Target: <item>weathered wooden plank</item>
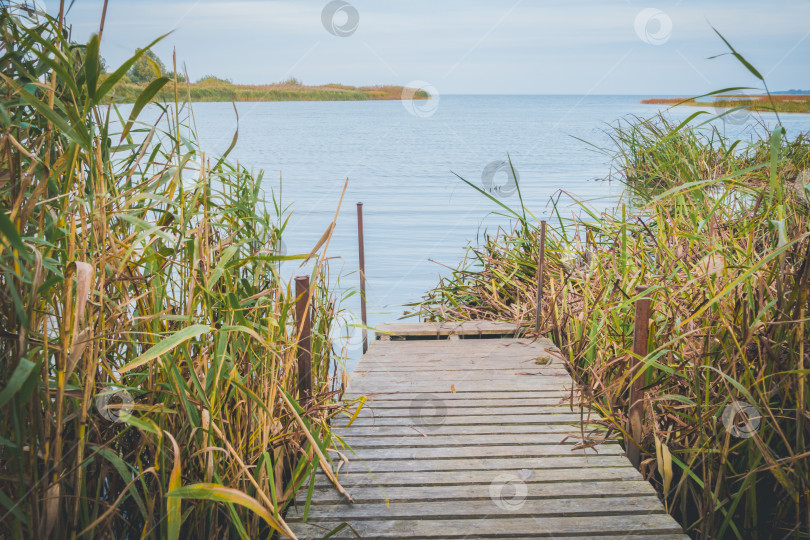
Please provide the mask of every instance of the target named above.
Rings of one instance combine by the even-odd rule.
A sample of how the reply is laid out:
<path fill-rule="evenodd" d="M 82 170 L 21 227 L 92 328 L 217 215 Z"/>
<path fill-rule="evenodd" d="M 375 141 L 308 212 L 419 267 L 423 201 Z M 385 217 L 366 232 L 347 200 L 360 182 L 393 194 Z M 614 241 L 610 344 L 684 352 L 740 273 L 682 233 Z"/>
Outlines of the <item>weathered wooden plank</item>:
<path fill-rule="evenodd" d="M 573 411 L 568 407 L 562 407 L 558 405 L 544 406 L 496 406 L 480 407 L 476 406 L 462 407 L 448 407 L 440 400 L 413 400 L 410 407 L 393 408 L 389 407 L 378 407 L 373 403 L 366 406 L 358 413 L 357 417 L 405 417 L 422 419 L 429 417 L 485 416 L 542 415 L 575 414 L 579 419 L 580 415 L 579 411 Z M 582 418 L 588 418 L 587 414 Z"/>
<path fill-rule="evenodd" d="M 580 422 L 580 415 L 575 413 L 558 413 L 556 414 L 529 414 L 505 416 L 472 415 L 468 416 L 436 417 L 372 417 L 360 416 L 353 422 L 351 426 L 365 426 L 376 425 L 380 426 L 411 425 L 422 426 L 452 424 L 460 425 L 465 424 L 494 424 L 498 425 L 517 424 L 571 424 Z M 346 426 L 349 419 L 345 417 L 335 418 L 334 425 L 338 427 Z"/>
<path fill-rule="evenodd" d="M 344 473 L 350 474 L 354 472 L 409 472 L 492 470 L 513 470 L 554 468 L 562 463 L 569 464 L 575 462 L 581 467 L 616 466 L 622 464 L 627 466 L 626 458 L 618 454 L 594 454 L 568 453 L 564 455 L 551 455 L 531 457 L 505 457 L 438 459 L 434 460 L 424 459 L 402 459 L 364 460 L 355 458 L 351 459 L 349 464 L 342 469 Z"/>
<path fill-rule="evenodd" d="M 431 375 L 440 378 L 458 377 L 459 373 L 482 374 L 489 374 L 505 378 L 513 375 L 524 376 L 536 376 L 565 377 L 569 374 L 563 369 L 552 369 L 535 365 L 522 365 L 491 367 L 470 364 L 458 366 L 412 366 L 376 367 L 366 368 L 361 372 L 355 372 L 349 377 L 350 382 L 368 376 L 373 376 L 397 374 L 418 374 L 426 378 Z"/>
<path fill-rule="evenodd" d="M 514 370 L 462 370 L 450 371 L 446 370 L 434 371 L 406 371 L 388 372 L 384 371 L 366 372 L 350 377 L 350 384 L 354 387 L 359 384 L 367 386 L 371 383 L 378 384 L 382 381 L 389 381 L 406 380 L 414 383 L 431 382 L 444 382 L 455 385 L 459 382 L 469 381 L 483 383 L 503 383 L 500 387 L 507 390 L 514 381 L 529 379 L 537 379 L 543 382 L 539 385 L 535 383 L 529 387 L 549 387 L 559 389 L 559 385 L 553 385 L 553 381 L 558 378 L 571 384 L 568 373 L 564 371 L 550 372 L 540 372 L 530 369 L 516 369 Z"/>
<path fill-rule="evenodd" d="M 437 447 L 402 448 L 397 447 L 383 448 L 354 448 L 352 453 L 356 458 L 366 460 L 380 459 L 395 460 L 404 459 L 427 460 L 433 460 L 467 458 L 524 457 L 555 456 L 566 456 L 576 453 L 592 455 L 597 452 L 592 449 L 573 450 L 573 444 L 563 443 L 563 444 L 538 445 L 470 446 L 445 448 Z M 598 450 L 599 455 L 613 455 L 623 453 L 623 449 L 616 443 L 599 445 Z"/>
<path fill-rule="evenodd" d="M 467 398 L 445 399 L 439 395 L 421 394 L 412 399 L 379 399 L 369 398 L 365 407 L 371 407 L 375 410 L 384 409 L 390 409 L 413 408 L 414 402 L 421 403 L 425 401 L 438 400 L 442 401 L 443 405 L 448 408 L 493 407 L 509 407 L 513 406 L 524 407 L 543 407 L 556 406 L 571 411 L 568 401 L 558 396 L 517 398 L 506 397 L 498 399 L 485 399 Z M 578 412 L 579 408 L 574 404 L 573 412 Z"/>
<path fill-rule="evenodd" d="M 559 377 L 560 384 L 544 381 L 538 381 L 539 377 L 516 377 L 508 379 L 480 380 L 468 380 L 461 377 L 456 380 L 450 380 L 440 381 L 427 379 L 418 381 L 408 377 L 392 377 L 388 379 L 382 379 L 376 378 L 372 380 L 364 378 L 352 382 L 352 392 L 362 394 L 367 393 L 380 392 L 383 384 L 388 384 L 402 392 L 414 393 L 427 393 L 450 392 L 453 387 L 457 392 L 462 391 L 492 390 L 515 391 L 537 390 L 556 391 L 562 391 L 564 385 L 573 385 L 569 378 Z"/>
<path fill-rule="evenodd" d="M 587 538 L 587 540 L 689 540 L 689 537 L 681 533 L 662 533 L 649 535 L 633 533 L 609 533 L 606 535 L 598 534 L 574 535 L 575 538 Z M 511 540 L 535 540 L 538 536 L 511 535 L 507 537 Z M 455 538 L 472 539 L 495 538 L 503 538 L 502 535 L 489 536 L 471 535 L 459 537 Z M 570 538 L 573 536 L 558 534 L 548 534 L 540 537 L 551 538 Z M 340 538 L 340 536 L 336 536 L 333 538 Z"/>
<path fill-rule="evenodd" d="M 484 357 L 509 353 L 529 359 L 532 355 L 526 351 L 540 352 L 551 351 L 556 353 L 560 350 L 555 346 L 545 342 L 535 342 L 524 339 L 492 339 L 488 340 L 465 340 L 455 341 L 451 340 L 402 342 L 374 343 L 367 353 L 370 361 L 386 357 L 395 357 L 405 359 L 434 359 L 442 357 L 437 353 L 453 352 L 459 358 L 472 357 Z M 408 346 L 407 352 L 402 346 Z"/>
<path fill-rule="evenodd" d="M 507 349 L 495 354 L 484 351 L 478 351 L 474 353 L 465 349 L 457 351 L 451 350 L 445 351 L 444 354 L 419 357 L 415 356 L 404 356 L 399 354 L 381 355 L 375 355 L 362 364 L 362 368 L 369 366 L 393 367 L 402 366 L 434 366 L 475 365 L 496 368 L 501 366 L 524 365 L 545 366 L 550 365 L 563 366 L 562 359 L 555 354 L 550 353 L 547 349 L 534 349 L 529 355 L 519 350 L 517 355 Z"/>
<path fill-rule="evenodd" d="M 494 343 L 488 346 L 464 347 L 441 346 L 437 348 L 442 350 L 420 355 L 395 350 L 370 352 L 367 359 L 368 365 L 396 365 L 401 363 L 410 364 L 461 364 L 469 362 L 497 364 L 501 363 L 505 364 L 521 362 L 530 363 L 540 361 L 544 362 L 551 361 L 563 362 L 563 358 L 557 350 L 543 346 L 516 344 L 508 347 Z M 367 364 L 364 358 L 363 365 Z"/>
<path fill-rule="evenodd" d="M 515 353 L 515 351 L 503 348 L 473 351 L 466 349 L 448 349 L 440 355 L 435 354 L 418 356 L 414 355 L 404 355 L 400 353 L 376 353 L 363 362 L 363 367 L 381 365 L 386 366 L 409 365 L 461 365 L 470 363 L 495 367 L 499 365 L 524 364 L 547 365 L 548 362 L 563 361 L 556 352 L 552 353 L 550 349 L 538 347 L 527 347 Z"/>
<path fill-rule="evenodd" d="M 504 472 L 491 472 L 491 483 L 483 484 L 443 485 L 388 487 L 383 486 L 355 487 L 350 493 L 358 505 L 399 501 L 482 500 L 489 500 L 495 497 L 515 497 L 522 492 L 525 499 L 549 499 L 585 497 L 632 496 L 648 496 L 658 504 L 654 489 L 648 482 L 640 480 L 600 482 L 592 481 L 574 481 L 559 483 L 534 483 L 521 477 L 522 471 L 508 471 Z M 337 503 L 342 506 L 346 503 L 345 498 L 332 487 L 316 487 L 313 491 L 313 501 Z M 301 492 L 300 497 L 305 498 L 307 493 Z"/>
<path fill-rule="evenodd" d="M 407 365 L 448 365 L 472 363 L 496 365 L 525 364 L 547 365 L 550 361 L 553 364 L 562 365 L 563 359 L 556 350 L 543 347 L 526 346 L 519 349 L 500 347 L 481 348 L 474 350 L 467 348 L 448 348 L 439 354 L 411 355 L 404 355 L 400 352 L 393 351 L 385 352 L 377 352 L 371 355 L 363 365 L 385 365 L 394 366 L 402 364 Z"/>
<path fill-rule="evenodd" d="M 367 365 L 391 365 L 406 364 L 421 365 L 442 364 L 487 363 L 492 365 L 516 363 L 534 363 L 540 361 L 545 363 L 557 361 L 561 362 L 564 358 L 554 349 L 540 346 L 517 344 L 511 347 L 506 347 L 494 344 L 486 347 L 478 347 L 474 349 L 470 347 L 439 347 L 443 350 L 424 355 L 412 354 L 404 354 L 397 350 L 373 352 L 367 359 Z"/>
<path fill-rule="evenodd" d="M 447 384 L 456 384 L 463 381 L 481 381 L 493 383 L 489 390 L 534 389 L 560 389 L 561 384 L 557 381 L 564 381 L 570 384 L 570 376 L 563 370 L 545 373 L 530 369 L 516 369 L 514 370 L 494 370 L 484 371 L 480 370 L 458 371 L 423 372 L 418 370 L 403 372 L 362 372 L 349 378 L 349 383 L 354 391 L 358 391 L 356 385 L 361 384 L 368 387 L 370 383 L 377 385 L 376 391 L 383 389 L 387 385 L 392 385 L 399 390 L 404 391 L 399 385 L 408 382 L 420 384 L 437 380 Z M 529 382 L 527 386 L 519 388 L 510 385 L 518 381 Z M 481 385 L 470 390 L 484 390 Z"/>
<path fill-rule="evenodd" d="M 426 437 L 414 432 L 409 436 L 371 438 L 351 436 L 352 429 L 346 430 L 349 435 L 342 438 L 344 442 L 354 449 L 363 448 L 416 447 L 441 446 L 448 447 L 478 445 L 514 445 L 541 444 L 545 445 L 564 444 L 575 444 L 579 442 L 579 434 L 572 431 L 565 433 L 544 434 L 536 433 L 519 434 L 461 435 L 434 435 L 428 432 Z M 565 437 L 569 437 L 565 443 L 562 442 Z"/>
<path fill-rule="evenodd" d="M 523 518 L 502 518 L 492 515 L 470 519 L 436 520 L 354 520 L 351 527 L 363 538 L 473 538 L 524 535 L 533 538 L 563 536 L 573 536 L 590 537 L 607 533 L 618 536 L 640 532 L 650 535 L 670 535 L 683 540 L 688 539 L 671 517 L 665 514 L 647 514 L 643 513 L 620 516 L 590 516 Z M 335 522 L 328 522 L 327 526 L 318 526 L 310 524 L 297 524 L 296 528 L 302 536 L 308 534 L 319 538 L 339 524 Z M 345 528 L 333 538 L 356 538 L 355 533 Z"/>
<path fill-rule="evenodd" d="M 473 352 L 465 350 L 447 350 L 443 354 L 419 357 L 415 356 L 404 356 L 399 354 L 381 355 L 375 355 L 362 363 L 361 367 L 372 366 L 396 367 L 401 365 L 408 366 L 442 366 L 465 365 L 470 364 L 495 368 L 500 366 L 519 365 L 547 366 L 551 360 L 551 365 L 563 365 L 555 362 L 555 356 L 550 354 L 546 349 L 536 349 L 530 354 L 519 353 L 514 355 L 512 351 L 505 350 L 498 354 L 494 354 L 483 351 Z M 545 355 L 551 355 L 550 359 L 545 359 Z"/>
<path fill-rule="evenodd" d="M 470 362 L 447 364 L 432 364 L 428 365 L 410 364 L 394 364 L 389 366 L 377 364 L 363 366 L 363 371 L 355 371 L 350 378 L 354 379 L 368 374 L 389 373 L 421 373 L 433 375 L 439 377 L 456 376 L 458 372 L 476 372 L 493 373 L 504 375 L 519 373 L 528 373 L 535 375 L 563 376 L 569 374 L 560 366 L 541 366 L 532 362 L 506 363 L 495 366 L 485 364 L 480 362 Z"/>
<path fill-rule="evenodd" d="M 574 422 L 568 424 L 517 424 L 453 425 L 441 424 L 428 427 L 411 425 L 397 426 L 358 426 L 353 423 L 351 427 L 336 428 L 335 433 L 343 437 L 348 436 L 359 438 L 385 438 L 417 435 L 424 437 L 447 435 L 468 435 L 479 434 L 502 435 L 534 433 L 539 434 L 580 433 L 578 423 Z"/>
<path fill-rule="evenodd" d="M 511 348 L 522 350 L 534 347 L 558 350 L 557 346 L 547 339 L 540 339 L 536 340 L 529 338 L 506 337 L 495 339 L 435 339 L 411 340 L 406 343 L 399 341 L 375 341 L 369 345 L 368 354 L 391 353 L 424 355 L 431 354 L 435 350 L 446 350 L 450 349 L 469 350 L 474 354 L 483 351 Z M 408 350 L 401 348 L 407 346 Z"/>
<path fill-rule="evenodd" d="M 630 533 L 623 533 L 603 535 L 599 534 L 588 534 L 585 536 L 578 535 L 575 537 L 586 538 L 589 540 L 689 540 L 689 537 L 682 533 L 663 533 L 647 535 L 648 534 L 639 534 L 635 531 Z M 534 540 L 538 536 L 509 536 L 510 540 Z M 546 535 L 547 538 L 571 538 L 571 536 L 551 535 Z M 467 536 L 466 538 L 487 538 L 480 536 Z"/>
<path fill-rule="evenodd" d="M 448 389 L 444 391 L 429 392 L 398 391 L 394 389 L 378 389 L 372 392 L 360 393 L 356 392 L 351 387 L 344 395 L 344 399 L 348 401 L 364 397 L 373 402 L 399 400 L 411 400 L 417 398 L 423 399 L 427 397 L 432 398 L 439 398 L 444 400 L 467 399 L 504 399 L 527 398 L 543 398 L 556 397 L 562 399 L 569 399 L 570 391 L 554 387 L 555 388 L 520 390 L 492 390 L 488 389 L 467 391 L 463 390 L 452 391 Z"/>
<path fill-rule="evenodd" d="M 431 486 L 449 484 L 459 485 L 476 484 L 490 484 L 496 476 L 501 475 L 502 471 L 465 471 L 461 474 L 456 471 L 437 471 L 433 472 L 386 472 L 370 473 L 356 472 L 338 475 L 341 483 L 345 488 L 366 487 L 376 487 Z M 617 457 L 614 461 L 618 466 L 598 467 L 582 467 L 582 462 L 569 460 L 568 464 L 561 458 L 555 461 L 553 468 L 512 471 L 520 477 L 527 476 L 532 483 L 550 483 L 591 481 L 642 480 L 641 474 L 632 467 L 627 467 L 623 458 Z M 329 487 L 332 483 L 323 474 L 316 477 L 316 486 Z"/>
<path fill-rule="evenodd" d="M 552 358 L 561 356 L 558 349 L 547 345 L 517 341 L 506 343 L 501 340 L 490 340 L 480 342 L 466 341 L 459 345 L 449 342 L 432 342 L 428 345 L 415 345 L 405 344 L 410 348 L 406 352 L 400 344 L 393 345 L 386 348 L 376 347 L 370 350 L 364 360 L 370 363 L 377 362 L 433 362 L 438 360 L 447 362 L 471 360 L 501 361 L 512 360 L 533 361 L 537 355 L 546 355 L 551 354 Z"/>
<path fill-rule="evenodd" d="M 540 370 L 529 367 L 518 367 L 510 369 L 462 369 L 450 370 L 444 369 L 426 370 L 418 369 L 367 371 L 356 373 L 350 377 L 350 385 L 360 380 L 387 380 L 406 377 L 410 380 L 423 380 L 427 381 L 436 380 L 448 381 L 453 384 L 456 380 L 484 381 L 501 380 L 510 381 L 516 378 L 536 378 L 545 381 L 552 381 L 556 378 L 569 379 L 569 374 L 564 370 Z"/>
<path fill-rule="evenodd" d="M 453 498 L 449 500 L 434 501 L 427 505 L 420 499 L 413 501 L 381 501 L 375 504 L 349 503 L 316 505 L 311 508 L 309 520 L 315 522 L 348 520 L 360 518 L 415 519 L 452 519 L 486 515 L 549 517 L 635 514 L 644 512 L 654 514 L 665 513 L 664 509 L 656 498 L 646 496 L 628 497 L 609 496 L 566 498 L 532 498 L 532 485 L 502 486 L 484 486 L 483 498 L 476 500 Z M 287 514 L 287 522 L 299 521 L 303 515 L 302 505 Z M 456 493 L 463 494 L 467 486 L 458 489 Z M 465 504 L 458 504 L 461 499 Z M 384 495 L 386 490 L 380 489 Z"/>
<path fill-rule="evenodd" d="M 367 354 L 369 362 L 380 358 L 421 359 L 430 360 L 445 357 L 448 361 L 453 359 L 440 353 L 451 352 L 459 358 L 476 358 L 498 356 L 518 355 L 526 359 L 530 359 L 533 353 L 539 353 L 547 351 L 558 352 L 558 348 L 545 342 L 534 342 L 523 339 L 500 339 L 496 340 L 429 341 L 409 342 L 404 345 L 400 342 L 378 343 L 373 344 Z M 407 351 L 402 347 L 407 346 Z"/>
<path fill-rule="evenodd" d="M 540 356 L 544 357 L 549 356 L 551 360 L 564 361 L 561 353 L 557 348 L 545 345 L 520 341 L 505 343 L 500 340 L 489 340 L 483 341 L 467 340 L 461 345 L 456 345 L 451 342 L 431 342 L 426 346 L 422 345 L 398 344 L 389 348 L 372 348 L 362 360 L 372 363 L 396 363 L 403 362 L 426 363 L 433 363 L 437 361 L 452 362 L 461 362 L 475 360 L 495 362 L 500 361 L 505 362 L 518 360 L 528 362 L 536 360 Z M 409 351 L 403 351 L 402 346 L 409 346 Z"/>
<path fill-rule="evenodd" d="M 637 534 L 638 531 L 633 531 L 618 537 L 622 540 L 689 540 L 689 537 L 682 532 L 668 533 L 662 533 L 650 535 L 646 534 Z M 617 535 L 611 535 L 607 536 L 588 534 L 588 540 L 617 540 Z M 521 539 L 521 537 L 513 537 L 516 539 Z M 529 540 L 531 539 L 525 538 L 524 540 Z"/>
<path fill-rule="evenodd" d="M 496 384 L 501 383 L 501 388 L 509 389 L 515 381 L 529 381 L 529 388 L 541 388 L 546 387 L 559 388 L 559 384 L 555 384 L 555 378 L 570 381 L 568 374 L 564 371 L 545 373 L 539 373 L 535 370 L 521 371 L 516 370 L 492 371 L 471 370 L 467 371 L 455 371 L 425 372 L 416 371 L 410 372 L 372 372 L 360 373 L 350 378 L 350 383 L 355 390 L 358 383 L 367 386 L 371 384 L 397 384 L 401 382 L 421 383 L 440 380 L 445 381 L 448 385 L 468 381 Z"/>
<path fill-rule="evenodd" d="M 385 335 L 390 337 L 407 336 L 447 336 L 451 335 L 468 336 L 485 335 L 514 336 L 519 329 L 519 325 L 513 323 L 490 321 L 466 321 L 462 322 L 422 323 L 395 323 L 381 324 L 376 327 L 380 331 L 376 333 L 378 339 Z"/>

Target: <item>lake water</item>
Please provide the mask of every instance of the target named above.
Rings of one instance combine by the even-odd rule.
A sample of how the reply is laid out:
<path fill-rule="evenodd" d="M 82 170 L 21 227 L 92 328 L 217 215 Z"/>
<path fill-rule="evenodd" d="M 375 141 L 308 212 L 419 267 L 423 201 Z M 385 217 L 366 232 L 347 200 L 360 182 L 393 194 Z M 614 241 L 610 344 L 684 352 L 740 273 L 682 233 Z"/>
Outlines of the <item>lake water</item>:
<path fill-rule="evenodd" d="M 494 214 L 500 207 L 458 179 L 454 173 L 480 186 L 487 165 L 510 158 L 518 174 L 524 201 L 538 219 L 550 215 L 549 198 L 562 191 L 585 200 L 598 209 L 614 206 L 622 195 L 621 183 L 600 181 L 609 174 L 610 162 L 579 139 L 606 146 L 605 124 L 634 115 L 646 117 L 655 113 L 659 106 L 640 105 L 638 96 L 441 96 L 437 103 L 417 102 L 416 110 L 399 101 L 353 102 L 275 102 L 239 103 L 239 141 L 229 159 L 265 172 L 264 185 L 268 194 L 273 189 L 293 211 L 284 236 L 288 254 L 309 252 L 333 218 L 345 179 L 350 181 L 329 251 L 333 275 L 341 271 L 340 288 L 345 291 L 358 287 L 356 202 L 364 202 L 367 293 L 370 326 L 402 317 L 404 303 L 416 301 L 444 275 L 459 264 L 466 246 L 510 220 Z M 221 154 L 230 145 L 236 123 L 231 103 L 198 103 L 193 106 L 201 145 L 208 155 Z M 730 135 L 745 136 L 751 131 L 754 120 L 739 114 L 721 125 Z M 810 130 L 810 115 L 781 115 L 790 137 L 800 130 Z M 286 275 L 308 273 L 295 262 L 285 262 L 283 268 Z M 686 107 L 668 113 L 675 120 L 684 119 L 697 109 Z M 510 181 L 505 166 L 492 177 L 496 186 Z M 349 342 L 352 359 L 359 357 L 359 330 Z M 506 188 L 500 197 L 507 204 L 516 205 L 519 197 Z M 360 314 L 357 294 L 344 303 L 349 311 Z M 773 116 L 765 115 L 766 122 L 774 124 Z"/>

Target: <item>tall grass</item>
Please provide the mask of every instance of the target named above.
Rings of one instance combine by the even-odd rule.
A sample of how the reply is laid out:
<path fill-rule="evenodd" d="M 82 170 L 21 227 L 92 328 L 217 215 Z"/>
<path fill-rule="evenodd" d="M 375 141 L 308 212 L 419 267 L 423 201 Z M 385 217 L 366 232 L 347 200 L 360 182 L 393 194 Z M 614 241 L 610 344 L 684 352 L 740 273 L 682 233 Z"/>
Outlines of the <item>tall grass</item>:
<path fill-rule="evenodd" d="M 280 254 L 286 217 L 279 205 L 264 203 L 260 177 L 222 159 L 207 159 L 182 121 L 186 110 L 177 104 L 164 107 L 160 126 L 139 127 L 136 116 L 157 91 L 174 86 L 162 77 L 142 91 L 127 118 L 103 104 L 138 55 L 100 82 L 98 70 L 98 36 L 78 47 L 61 22 L 41 13 L 18 20 L 3 9 L 0 13 L 0 126 L 0 455 L 0 536 L 10 538 L 238 537 L 255 538 L 290 533 L 282 516 L 296 489 L 320 467 L 330 470 L 328 417 L 338 411 L 331 398 L 342 389 L 342 379 L 330 379 L 336 357 L 328 337 L 336 315 L 335 299 L 326 287 L 324 257 L 331 227 L 313 252 L 302 255 Z M 295 298 L 279 274 L 279 261 L 312 257 L 313 366 L 314 398 L 304 410 L 297 402 Z"/>
<path fill-rule="evenodd" d="M 181 87 L 181 95 L 193 102 L 268 101 L 356 101 L 379 100 L 402 100 L 405 87 L 395 86 L 380 86 L 358 87 L 334 84 L 316 86 L 282 83 L 266 85 L 252 85 L 234 84 L 227 81 L 216 80 L 193 83 L 184 83 Z M 146 84 L 124 83 L 117 85 L 115 94 L 110 96 L 110 100 L 116 102 L 134 102 L 147 86 Z M 173 101 L 173 88 L 168 91 L 159 93 L 156 97 L 163 101 Z M 428 99 L 431 97 L 424 90 L 414 89 L 412 99 Z"/>
<path fill-rule="evenodd" d="M 629 203 L 599 215 L 582 203 L 582 218 L 566 219 L 557 211 L 546 244 L 542 334 L 550 335 L 566 357 L 584 405 L 602 413 L 606 437 L 619 433 L 626 445 L 639 445 L 643 453 L 642 472 L 657 485 L 668 509 L 695 538 L 806 538 L 810 531 L 810 420 L 807 390 L 808 296 L 810 241 L 810 187 L 810 137 L 805 133 L 786 140 L 781 127 L 749 143 L 725 139 L 717 130 L 675 125 L 662 117 L 619 124 L 612 129 L 616 176 L 627 183 Z M 501 231 L 470 251 L 463 265 L 414 307 L 423 318 L 433 320 L 484 318 L 515 320 L 531 328 L 534 322 L 539 229 L 528 208 L 503 209 L 518 222 L 513 231 Z M 652 299 L 649 351 L 636 372 L 631 370 L 634 301 L 645 295 Z M 646 393 L 643 439 L 633 441 L 626 431 L 629 387 L 634 377 L 643 377 Z"/>
<path fill-rule="evenodd" d="M 788 95 L 717 95 L 713 101 L 703 101 L 693 98 L 652 98 L 641 100 L 642 104 L 665 105 L 683 105 L 712 108 L 725 108 L 729 109 L 742 107 L 748 110 L 770 112 L 801 113 L 810 113 L 810 96 L 806 95 L 790 94 Z"/>

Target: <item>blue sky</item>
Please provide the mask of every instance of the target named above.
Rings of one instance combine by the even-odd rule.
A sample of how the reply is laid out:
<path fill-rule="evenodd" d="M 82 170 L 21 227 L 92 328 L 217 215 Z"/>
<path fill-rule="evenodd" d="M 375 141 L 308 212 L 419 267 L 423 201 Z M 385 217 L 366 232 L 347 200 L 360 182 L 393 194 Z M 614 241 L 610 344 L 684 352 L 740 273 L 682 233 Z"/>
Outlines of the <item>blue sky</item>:
<path fill-rule="evenodd" d="M 391 1 L 347 0 L 351 5 L 330 19 L 339 28 L 357 14 L 356 30 L 345 38 L 331 34 L 321 20 L 326 1 L 110 0 L 101 52 L 113 67 L 160 34 L 173 31 L 154 49 L 169 66 L 173 49 L 193 80 L 210 73 L 241 83 L 267 83 L 295 77 L 310 85 L 334 82 L 356 85 L 393 84 L 426 81 L 443 94 L 696 94 L 729 86 L 757 86 L 758 82 L 730 57 L 707 60 L 727 50 L 711 29 L 710 22 L 764 74 L 771 90 L 810 87 L 810 0 L 637 2 L 633 0 L 505 1 Z M 98 30 L 102 1 L 76 0 L 68 17 L 75 40 L 84 40 Z M 57 9 L 56 0 L 45 0 L 50 13 Z"/>

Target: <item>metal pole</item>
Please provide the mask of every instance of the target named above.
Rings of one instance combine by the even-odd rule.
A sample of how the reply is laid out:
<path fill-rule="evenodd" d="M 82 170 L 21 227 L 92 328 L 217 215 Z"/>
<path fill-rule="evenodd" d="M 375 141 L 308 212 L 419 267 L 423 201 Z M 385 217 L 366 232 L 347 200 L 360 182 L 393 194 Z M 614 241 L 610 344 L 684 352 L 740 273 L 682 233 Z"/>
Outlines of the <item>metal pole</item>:
<path fill-rule="evenodd" d="M 302 407 L 306 407 L 312 396 L 312 369 L 311 346 L 311 309 L 307 309 L 310 302 L 310 281 L 309 276 L 299 276 L 295 278 L 296 298 L 296 316 L 298 340 L 297 349 L 298 377 L 298 399 Z"/>
<path fill-rule="evenodd" d="M 651 298 L 644 297 L 635 301 L 635 313 L 633 343 L 633 356 L 630 361 L 629 371 L 635 379 L 630 386 L 628 421 L 628 431 L 632 440 L 627 442 L 626 453 L 630 461 L 637 469 L 640 465 L 640 445 L 643 434 L 642 434 L 644 410 L 644 376 L 639 376 L 637 372 L 641 370 L 641 363 L 639 359 L 645 357 L 648 352 L 649 324 L 651 305 Z M 636 287 L 637 294 L 643 294 L 649 288 L 645 287 Z"/>
<path fill-rule="evenodd" d="M 363 203 L 358 201 L 357 206 L 358 240 L 359 248 L 359 260 L 361 313 L 362 324 L 364 328 L 362 328 L 362 348 L 364 355 L 368 349 L 368 339 L 366 327 L 367 323 L 366 298 L 366 289 L 365 280 L 366 282 L 364 255 L 363 215 Z"/>
<path fill-rule="evenodd" d="M 546 232 L 546 220 L 541 221 L 540 242 L 537 275 L 537 280 L 536 316 L 535 325 L 536 332 L 539 336 L 541 321 L 541 314 L 543 295 L 543 279 L 545 242 Z"/>

